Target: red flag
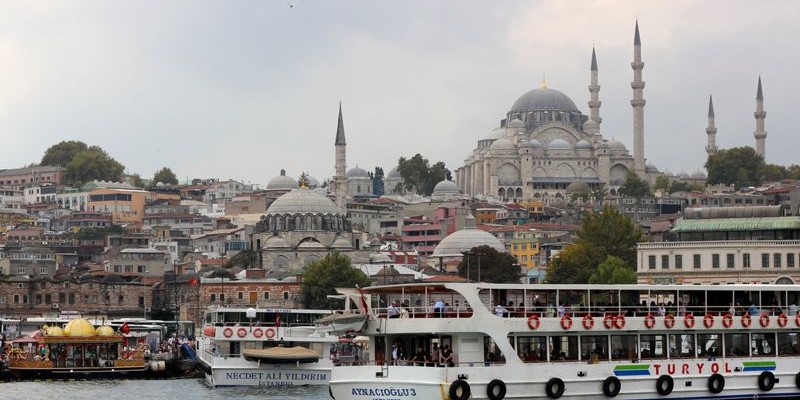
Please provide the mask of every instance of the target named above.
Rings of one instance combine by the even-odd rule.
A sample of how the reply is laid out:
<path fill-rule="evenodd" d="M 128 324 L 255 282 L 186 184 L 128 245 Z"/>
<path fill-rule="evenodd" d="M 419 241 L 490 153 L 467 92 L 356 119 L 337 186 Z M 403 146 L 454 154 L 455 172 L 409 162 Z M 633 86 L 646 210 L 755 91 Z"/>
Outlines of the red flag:
<path fill-rule="evenodd" d="M 361 288 L 358 286 L 356 286 L 360 294 L 360 296 L 361 306 L 365 314 L 369 314 L 369 309 L 365 295 Z"/>
<path fill-rule="evenodd" d="M 196 278 L 192 278 L 189 280 L 189 284 L 193 286 L 199 284 L 199 280 Z"/>
<path fill-rule="evenodd" d="M 130 332 L 130 328 L 127 322 L 121 326 L 120 330 L 123 334 L 127 334 Z"/>
<path fill-rule="evenodd" d="M 276 313 L 275 320 L 275 327 L 278 328 L 280 327 L 281 321 L 281 317 L 280 313 Z"/>

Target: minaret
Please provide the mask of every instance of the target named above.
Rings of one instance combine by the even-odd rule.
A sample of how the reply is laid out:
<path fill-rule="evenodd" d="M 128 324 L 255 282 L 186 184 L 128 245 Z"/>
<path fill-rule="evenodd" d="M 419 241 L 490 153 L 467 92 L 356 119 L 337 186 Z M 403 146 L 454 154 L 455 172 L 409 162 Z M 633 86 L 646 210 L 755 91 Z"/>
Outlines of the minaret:
<path fill-rule="evenodd" d="M 599 111 L 601 104 L 599 97 L 600 86 L 598 83 L 598 70 L 595 50 L 594 46 L 592 50 L 591 69 L 591 79 L 590 84 L 588 87 L 590 94 L 590 99 L 588 103 L 590 111 L 589 120 L 584 125 L 584 132 L 595 135 L 599 134 L 599 127 L 602 119 L 599 115 Z"/>
<path fill-rule="evenodd" d="M 756 100 L 757 106 L 754 114 L 756 121 L 756 131 L 753 133 L 756 140 L 756 153 L 766 160 L 765 151 L 765 139 L 767 135 L 764 122 L 766 115 L 763 104 L 763 96 L 761 78 L 759 74 Z"/>
<path fill-rule="evenodd" d="M 345 133 L 343 121 L 341 102 L 339 103 L 338 124 L 335 141 L 335 174 L 334 178 L 335 184 L 336 205 L 344 212 L 346 211 L 347 184 L 346 177 L 346 148 Z"/>
<path fill-rule="evenodd" d="M 710 94 L 709 98 L 708 119 L 708 125 L 706 129 L 707 137 L 707 141 L 706 152 L 710 156 L 717 153 L 718 149 L 715 143 L 715 138 L 717 130 L 715 123 L 715 115 L 714 113 L 712 96 Z"/>
<path fill-rule="evenodd" d="M 643 109 L 646 102 L 643 96 L 643 90 L 645 83 L 642 79 L 642 71 L 645 65 L 641 60 L 641 44 L 637 19 L 635 28 L 634 45 L 634 59 L 631 64 L 634 74 L 634 78 L 631 84 L 633 91 L 633 99 L 630 101 L 633 108 L 633 118 L 634 150 L 634 170 L 640 177 L 644 178 L 645 169 L 644 146 L 644 118 Z"/>

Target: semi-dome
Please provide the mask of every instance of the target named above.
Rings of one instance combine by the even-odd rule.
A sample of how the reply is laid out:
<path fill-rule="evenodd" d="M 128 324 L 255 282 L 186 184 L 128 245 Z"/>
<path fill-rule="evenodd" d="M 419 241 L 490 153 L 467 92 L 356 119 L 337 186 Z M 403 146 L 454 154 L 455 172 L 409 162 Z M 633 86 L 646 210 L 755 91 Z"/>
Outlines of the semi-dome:
<path fill-rule="evenodd" d="M 82 318 L 74 319 L 67 323 L 63 330 L 65 336 L 76 337 L 87 337 L 96 335 L 96 331 L 94 327 L 88 320 Z"/>
<path fill-rule="evenodd" d="M 288 248 L 290 247 L 284 238 L 280 236 L 270 236 L 266 241 L 263 246 L 268 249 L 275 249 Z"/>
<path fill-rule="evenodd" d="M 571 183 L 570 183 L 565 190 L 567 194 L 568 193 L 572 194 L 573 193 L 582 193 L 586 192 L 590 190 L 589 185 L 584 182 L 580 181 L 576 181 Z"/>
<path fill-rule="evenodd" d="M 575 146 L 575 149 L 586 150 L 590 150 L 592 149 L 592 145 L 588 141 L 584 139 L 577 142 Z"/>
<path fill-rule="evenodd" d="M 369 178 L 369 173 L 365 170 L 357 166 L 347 171 L 346 176 L 348 178 Z"/>
<path fill-rule="evenodd" d="M 303 189 L 295 189 L 278 197 L 267 209 L 267 215 L 288 214 L 340 214 L 339 208 L 329 199 L 313 190 Z"/>
<path fill-rule="evenodd" d="M 705 179 L 707 178 L 706 174 L 701 171 L 698 170 L 691 174 L 691 178 L 694 179 Z"/>
<path fill-rule="evenodd" d="M 399 171 L 397 166 L 396 166 L 390 170 L 386 176 L 387 179 L 401 179 L 401 175 Z M 468 156 L 471 157 L 471 154 Z"/>
<path fill-rule="evenodd" d="M 514 118 L 508 125 L 509 130 L 510 129 L 524 129 L 525 126 L 523 122 L 518 118 Z"/>
<path fill-rule="evenodd" d="M 539 149 L 539 148 L 543 148 L 543 147 L 542 143 L 538 140 L 534 138 L 529 141 L 529 143 L 531 147 Z"/>
<path fill-rule="evenodd" d="M 622 143 L 614 139 L 612 139 L 606 142 L 606 144 L 608 149 L 613 150 L 627 151 L 627 150 L 626 146 Z"/>
<path fill-rule="evenodd" d="M 504 245 L 494 236 L 488 233 L 473 227 L 468 227 L 451 234 L 444 238 L 435 248 L 431 257 L 455 257 L 459 256 L 475 247 L 486 245 L 491 247 L 501 253 L 506 251 Z"/>
<path fill-rule="evenodd" d="M 503 138 L 494 141 L 491 146 L 489 150 L 498 151 L 511 150 L 515 150 L 516 148 L 510 140 Z"/>
<path fill-rule="evenodd" d="M 687 172 L 683 171 L 682 171 L 677 174 L 677 176 L 678 178 L 683 179 L 689 179 L 690 177 L 690 176 Z"/>
<path fill-rule="evenodd" d="M 516 100 L 511 109 L 512 112 L 519 111 L 552 110 L 570 112 L 578 110 L 574 102 L 566 95 L 558 90 L 547 88 L 538 88 L 530 91 L 524 94 Z"/>
<path fill-rule="evenodd" d="M 267 185 L 267 190 L 290 190 L 298 188 L 297 181 L 290 177 L 286 175 L 286 171 L 283 169 L 281 169 L 280 174 L 269 181 Z"/>
<path fill-rule="evenodd" d="M 563 139 L 557 138 L 552 140 L 552 141 L 548 143 L 547 148 L 549 150 L 568 150 L 572 149 L 572 147 L 569 142 Z"/>
<path fill-rule="evenodd" d="M 495 140 L 503 138 L 506 136 L 506 128 L 504 127 L 499 127 L 494 129 L 489 133 L 489 135 L 483 140 Z"/>
<path fill-rule="evenodd" d="M 460 194 L 460 191 L 458 187 L 455 182 L 447 180 L 443 180 L 436 184 L 432 193 L 433 195 L 452 194 Z"/>
<path fill-rule="evenodd" d="M 111 326 L 105 325 L 101 325 L 103 326 L 99 326 L 96 330 L 96 334 L 99 336 L 113 336 L 116 334 L 114 330 Z"/>

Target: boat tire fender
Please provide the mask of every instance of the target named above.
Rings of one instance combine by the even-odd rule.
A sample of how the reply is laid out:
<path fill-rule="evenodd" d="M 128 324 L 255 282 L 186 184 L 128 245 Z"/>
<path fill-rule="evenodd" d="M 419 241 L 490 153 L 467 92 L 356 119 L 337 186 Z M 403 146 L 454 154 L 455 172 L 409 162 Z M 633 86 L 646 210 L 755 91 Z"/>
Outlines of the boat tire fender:
<path fill-rule="evenodd" d="M 795 377 L 795 383 L 797 388 L 800 389 L 800 372 L 798 372 Z"/>
<path fill-rule="evenodd" d="M 763 371 L 758 378 L 758 386 L 760 390 L 765 391 L 769 391 L 773 389 L 776 381 L 776 379 L 773 373 L 769 371 Z"/>
<path fill-rule="evenodd" d="M 498 379 L 492 379 L 487 386 L 487 397 L 491 400 L 501 400 L 505 398 L 507 390 L 505 384 L 502 380 Z"/>
<path fill-rule="evenodd" d="M 565 384 L 562 379 L 554 377 L 549 380 L 546 384 L 545 391 L 548 397 L 552 399 L 557 399 L 561 397 L 564 393 L 565 389 Z"/>
<path fill-rule="evenodd" d="M 661 375 L 657 380 L 656 385 L 656 389 L 659 394 L 663 396 L 670 395 L 674 388 L 674 381 L 672 377 L 668 375 Z"/>
<path fill-rule="evenodd" d="M 455 400 L 467 400 L 471 395 L 471 391 L 469 383 L 467 381 L 460 379 L 454 381 L 451 385 L 449 389 L 449 395 L 450 399 Z"/>
<path fill-rule="evenodd" d="M 619 393 L 621 389 L 621 383 L 619 379 L 615 376 L 610 376 L 603 381 L 602 389 L 605 396 L 610 397 L 616 397 Z"/>
<path fill-rule="evenodd" d="M 708 382 L 708 388 L 711 393 L 717 394 L 723 391 L 725 384 L 725 379 L 723 375 L 716 373 L 718 374 L 713 374 L 709 377 Z"/>

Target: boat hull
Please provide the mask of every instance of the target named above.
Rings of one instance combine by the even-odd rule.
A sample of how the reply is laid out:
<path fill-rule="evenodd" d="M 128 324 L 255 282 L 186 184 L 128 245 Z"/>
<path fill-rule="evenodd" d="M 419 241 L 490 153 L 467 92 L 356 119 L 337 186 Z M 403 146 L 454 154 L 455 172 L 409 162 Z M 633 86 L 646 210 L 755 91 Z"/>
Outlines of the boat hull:
<path fill-rule="evenodd" d="M 151 371 L 145 366 L 138 366 L 136 367 L 108 368 L 71 368 L 48 369 L 26 368 L 15 368 L 10 371 L 16 378 L 21 380 L 30 379 L 121 379 L 142 378 L 157 374 Z"/>
<path fill-rule="evenodd" d="M 208 368 L 205 375 L 207 384 L 213 387 L 229 386 L 280 387 L 286 387 L 328 384 L 331 372 L 331 368 L 319 368 L 291 365 L 272 365 L 256 368 Z"/>

